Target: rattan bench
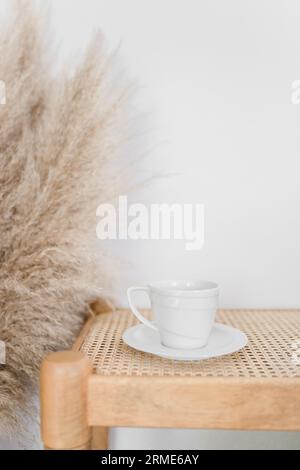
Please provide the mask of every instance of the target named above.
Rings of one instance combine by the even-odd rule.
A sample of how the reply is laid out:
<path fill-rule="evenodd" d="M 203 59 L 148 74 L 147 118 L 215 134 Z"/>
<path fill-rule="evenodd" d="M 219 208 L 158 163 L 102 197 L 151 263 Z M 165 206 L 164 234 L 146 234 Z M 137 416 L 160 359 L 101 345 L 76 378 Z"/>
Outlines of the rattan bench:
<path fill-rule="evenodd" d="M 152 427 L 300 431 L 300 353 L 298 362 L 296 347 L 300 337 L 300 310 L 223 310 L 218 313 L 218 321 L 237 327 L 247 334 L 250 343 L 242 351 L 228 356 L 196 362 L 176 362 L 135 351 L 124 344 L 121 338 L 123 331 L 137 322 L 127 310 L 108 311 L 99 304 L 94 304 L 95 315 L 86 324 L 72 351 L 52 354 L 43 363 L 41 373 L 41 408 L 42 436 L 46 449 L 104 449 L 108 448 L 107 431 L 108 427 Z"/>

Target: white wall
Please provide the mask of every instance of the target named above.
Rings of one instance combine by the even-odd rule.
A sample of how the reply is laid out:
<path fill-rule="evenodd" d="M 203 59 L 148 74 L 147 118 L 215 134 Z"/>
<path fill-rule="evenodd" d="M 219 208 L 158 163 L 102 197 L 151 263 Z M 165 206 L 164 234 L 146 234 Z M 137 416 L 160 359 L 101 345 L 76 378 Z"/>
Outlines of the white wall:
<path fill-rule="evenodd" d="M 65 51 L 75 50 L 84 44 L 92 28 L 100 25 L 113 48 L 121 42 L 121 61 L 126 73 L 140 85 L 136 109 L 149 114 L 140 118 L 139 128 L 145 130 L 145 135 L 137 139 L 133 151 L 140 155 L 152 148 L 151 156 L 143 163 L 147 169 L 177 173 L 181 175 L 158 181 L 151 188 L 135 196 L 135 200 L 162 202 L 201 202 L 206 206 L 206 242 L 202 252 L 185 252 L 181 242 L 120 242 L 112 247 L 116 252 L 126 256 L 134 267 L 121 284 L 121 288 L 132 282 L 139 283 L 161 278 L 206 278 L 218 281 L 222 290 L 221 303 L 223 307 L 298 307 L 300 303 L 299 277 L 300 251 L 300 107 L 290 104 L 290 87 L 293 80 L 300 78 L 300 3 L 295 0 L 185 0 L 53 0 L 54 22 L 63 38 Z M 197 432 L 166 431 L 146 433 L 117 431 L 112 433 L 112 447 L 188 447 L 236 447 L 239 441 L 243 447 L 268 446 L 297 446 L 298 435 L 258 434 L 244 434 Z"/>
<path fill-rule="evenodd" d="M 138 110 L 150 113 L 141 119 L 147 135 L 137 140 L 135 151 L 140 154 L 151 149 L 151 154 L 145 163 L 148 169 L 182 174 L 156 183 L 151 190 L 135 196 L 135 200 L 162 202 L 202 202 L 206 208 L 206 242 L 202 252 L 185 252 L 181 242 L 121 242 L 113 248 L 122 256 L 125 251 L 134 268 L 122 285 L 163 278 L 207 278 L 216 280 L 221 284 L 223 306 L 238 307 L 297 307 L 300 303 L 299 275 L 300 257 L 300 107 L 290 105 L 290 86 L 292 81 L 300 77 L 300 3 L 295 1 L 187 0 L 109 0 L 53 0 L 61 25 L 65 26 L 64 40 L 72 42 L 76 37 L 76 46 L 87 33 L 91 25 L 101 26 L 112 46 L 121 44 L 121 55 L 124 69 L 139 85 Z M 245 446 L 252 447 L 296 445 L 299 440 L 297 436 L 287 438 L 277 434 L 241 434 L 238 439 L 233 433 L 149 431 L 114 431 L 111 446 L 118 448 L 131 447 L 200 447 Z"/>
<path fill-rule="evenodd" d="M 151 0 L 51 0 L 55 8 L 57 25 L 63 30 L 64 45 L 75 49 L 84 42 L 92 26 L 101 26 L 112 47 L 121 44 L 121 58 L 124 69 L 139 85 L 138 109 L 149 114 L 142 118 L 146 135 L 137 141 L 135 153 L 153 150 L 145 163 L 148 168 L 182 174 L 154 184 L 151 192 L 145 192 L 142 200 L 161 202 L 203 202 L 206 208 L 206 242 L 202 252 L 185 253 L 182 242 L 137 242 L 125 244 L 129 259 L 136 267 L 130 279 L 140 282 L 151 279 L 175 277 L 211 278 L 219 282 L 222 290 L 222 306 L 295 307 L 299 305 L 298 273 L 300 257 L 300 206 L 299 202 L 300 188 L 300 106 L 290 105 L 290 83 L 300 77 L 300 5 L 297 1 L 254 0 L 250 2 L 237 0 L 218 1 L 214 0 Z M 125 243 L 120 243 L 115 249 L 124 254 Z"/>

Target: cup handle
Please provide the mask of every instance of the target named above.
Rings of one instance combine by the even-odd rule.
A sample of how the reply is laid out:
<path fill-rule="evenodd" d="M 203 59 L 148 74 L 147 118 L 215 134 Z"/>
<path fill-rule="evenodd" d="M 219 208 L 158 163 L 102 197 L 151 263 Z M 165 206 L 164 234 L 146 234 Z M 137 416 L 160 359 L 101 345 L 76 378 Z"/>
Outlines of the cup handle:
<path fill-rule="evenodd" d="M 134 304 L 132 300 L 132 296 L 133 292 L 140 291 L 146 292 L 150 297 L 150 289 L 147 287 L 130 287 L 127 291 L 127 295 L 130 308 L 133 313 L 138 319 L 141 323 L 145 324 L 148 327 L 157 331 L 159 329 L 155 325 L 144 317 L 139 311 Z"/>

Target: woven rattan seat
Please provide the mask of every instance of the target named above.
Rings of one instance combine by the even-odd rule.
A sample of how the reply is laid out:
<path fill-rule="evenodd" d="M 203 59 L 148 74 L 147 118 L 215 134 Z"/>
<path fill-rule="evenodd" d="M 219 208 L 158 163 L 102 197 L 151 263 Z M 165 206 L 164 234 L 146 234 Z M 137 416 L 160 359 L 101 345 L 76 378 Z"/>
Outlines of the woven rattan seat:
<path fill-rule="evenodd" d="M 300 311 L 267 310 L 223 310 L 218 313 L 217 321 L 238 328 L 246 333 L 249 341 L 247 347 L 241 351 L 227 356 L 195 362 L 190 361 L 182 362 L 165 359 L 134 350 L 124 344 L 121 338 L 123 333 L 127 328 L 136 324 L 137 320 L 131 313 L 125 310 L 121 310 L 113 313 L 98 316 L 92 324 L 83 342 L 81 349 L 89 358 L 93 365 L 95 373 L 104 375 L 179 376 L 185 377 L 192 376 L 219 377 L 244 377 L 269 378 L 300 377 L 300 353 L 298 365 L 295 360 L 296 343 L 300 338 Z"/>
<path fill-rule="evenodd" d="M 131 349 L 122 340 L 122 334 L 129 327 L 137 323 L 135 317 L 126 310 L 109 311 L 109 304 L 98 302 L 92 305 L 95 315 L 88 320 L 74 346 L 72 351 L 54 354 L 45 359 L 41 373 L 42 434 L 46 447 L 53 449 L 82 449 L 93 448 L 104 449 L 108 447 L 107 432 L 108 427 L 153 427 L 300 431 L 300 310 L 220 310 L 216 321 L 238 328 L 247 334 L 249 344 L 240 351 L 230 355 L 196 362 L 190 361 L 181 362 L 165 359 Z M 149 312 L 143 312 L 150 318 Z"/>

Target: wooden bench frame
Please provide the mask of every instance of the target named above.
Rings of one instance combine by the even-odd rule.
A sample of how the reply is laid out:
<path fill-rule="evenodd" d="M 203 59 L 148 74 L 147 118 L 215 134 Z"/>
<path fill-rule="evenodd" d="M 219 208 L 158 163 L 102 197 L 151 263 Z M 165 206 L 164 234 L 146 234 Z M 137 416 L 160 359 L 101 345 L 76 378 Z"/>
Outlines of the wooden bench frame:
<path fill-rule="evenodd" d="M 203 428 L 210 429 L 300 431 L 300 378 L 278 378 L 257 379 L 233 377 L 156 377 L 104 376 L 93 374 L 91 365 L 87 357 L 80 352 L 80 348 L 93 322 L 93 317 L 86 323 L 72 351 L 52 354 L 44 360 L 41 370 L 41 428 L 42 438 L 47 449 L 62 450 L 108 449 L 108 427 Z M 92 308 L 97 315 L 107 311 L 110 307 L 105 303 L 95 303 Z"/>

